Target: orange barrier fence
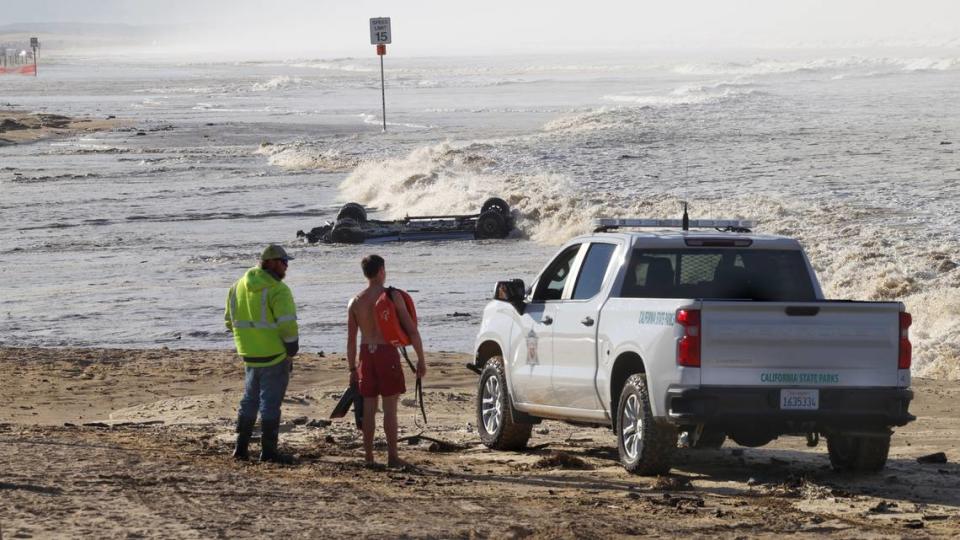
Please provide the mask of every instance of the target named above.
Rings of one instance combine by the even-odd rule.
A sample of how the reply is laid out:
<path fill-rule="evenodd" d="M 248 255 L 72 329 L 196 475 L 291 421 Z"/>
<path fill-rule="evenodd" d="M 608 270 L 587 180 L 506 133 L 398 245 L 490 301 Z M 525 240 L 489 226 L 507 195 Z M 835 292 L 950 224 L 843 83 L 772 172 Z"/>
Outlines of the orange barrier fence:
<path fill-rule="evenodd" d="M 0 66 L 0 74 L 11 74 L 34 75 L 36 74 L 36 67 L 32 64 L 27 65 L 13 66 L 6 67 Z"/>

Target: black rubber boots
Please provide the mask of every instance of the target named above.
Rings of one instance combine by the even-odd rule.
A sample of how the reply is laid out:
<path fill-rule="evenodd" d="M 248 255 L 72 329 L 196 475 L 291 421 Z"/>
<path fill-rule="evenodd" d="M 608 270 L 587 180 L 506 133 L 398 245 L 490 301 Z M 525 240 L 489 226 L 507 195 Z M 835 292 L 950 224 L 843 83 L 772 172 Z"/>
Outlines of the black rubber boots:
<path fill-rule="evenodd" d="M 236 444 L 233 457 L 238 460 L 247 460 L 249 457 L 248 448 L 256 418 L 238 416 L 236 428 L 237 436 Z"/>
<path fill-rule="evenodd" d="M 260 461 L 289 465 L 294 463 L 293 457 L 289 455 L 280 453 L 278 450 L 279 420 L 272 420 L 270 421 L 261 421 L 262 432 L 261 441 L 261 450 Z"/>

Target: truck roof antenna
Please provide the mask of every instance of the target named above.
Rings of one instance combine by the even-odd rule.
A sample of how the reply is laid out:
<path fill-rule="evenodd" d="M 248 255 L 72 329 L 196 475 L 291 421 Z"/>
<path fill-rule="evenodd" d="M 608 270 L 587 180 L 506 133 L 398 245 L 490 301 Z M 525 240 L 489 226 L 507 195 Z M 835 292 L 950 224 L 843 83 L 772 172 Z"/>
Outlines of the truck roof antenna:
<path fill-rule="evenodd" d="M 683 208 L 682 225 L 682 231 L 689 231 L 689 226 L 688 205 L 686 201 L 679 201 Z"/>

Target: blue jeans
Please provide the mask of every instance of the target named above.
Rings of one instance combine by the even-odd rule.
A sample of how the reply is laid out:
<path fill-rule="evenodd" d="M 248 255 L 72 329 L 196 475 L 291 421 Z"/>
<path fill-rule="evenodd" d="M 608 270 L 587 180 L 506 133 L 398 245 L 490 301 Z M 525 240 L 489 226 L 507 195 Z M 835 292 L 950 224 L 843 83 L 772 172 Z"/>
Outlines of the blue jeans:
<path fill-rule="evenodd" d="M 245 367 L 245 391 L 240 403 L 239 416 L 255 419 L 259 410 L 261 422 L 274 420 L 279 421 L 281 413 L 281 406 L 290 379 L 291 361 L 289 358 L 274 366 L 266 367 Z"/>

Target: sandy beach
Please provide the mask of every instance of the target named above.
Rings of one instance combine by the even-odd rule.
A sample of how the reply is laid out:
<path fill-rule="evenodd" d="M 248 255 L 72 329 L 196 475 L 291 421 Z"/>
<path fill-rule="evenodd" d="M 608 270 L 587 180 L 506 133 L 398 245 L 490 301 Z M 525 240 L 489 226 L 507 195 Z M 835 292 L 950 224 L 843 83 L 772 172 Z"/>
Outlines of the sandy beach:
<path fill-rule="evenodd" d="M 90 133 L 113 129 L 123 124 L 116 117 L 92 118 L 73 118 L 57 114 L 28 112 L 15 110 L 0 110 L 0 146 L 4 145 L 30 143 L 45 139 Z"/>
<path fill-rule="evenodd" d="M 401 402 L 401 436 L 425 435 L 407 440 L 400 451 L 416 467 L 408 471 L 363 468 L 359 435 L 349 419 L 329 421 L 328 416 L 347 381 L 342 354 L 306 354 L 297 359 L 284 410 L 281 446 L 299 458 L 292 467 L 235 462 L 230 456 L 234 410 L 242 389 L 241 368 L 230 351 L 36 348 L 4 348 L 0 350 L 0 374 L 7 395 L 17 398 L 0 411 L 0 490 L 6 500 L 0 514 L 3 538 L 56 537 L 202 538 L 265 534 L 275 537 L 545 538 L 704 535 L 727 538 L 768 537 L 791 533 L 857 538 L 954 537 L 960 532 L 960 432 L 959 387 L 955 382 L 915 379 L 917 421 L 896 431 L 887 468 L 879 474 L 858 477 L 830 471 L 824 445 L 810 449 L 799 438 L 783 438 L 761 449 L 740 448 L 729 442 L 719 451 L 681 451 L 670 477 L 648 478 L 629 475 L 618 465 L 613 437 L 608 430 L 578 428 L 550 421 L 537 426 L 527 452 L 493 452 L 480 445 L 475 430 L 475 375 L 463 367 L 466 354 L 429 354 L 430 378 L 424 389 L 429 424 L 417 427 L 412 391 Z M 921 464 L 915 458 L 944 450 L 949 463 Z M 378 434 L 378 458 L 385 459 L 382 437 Z"/>

